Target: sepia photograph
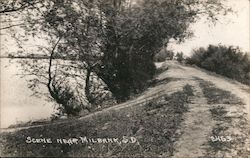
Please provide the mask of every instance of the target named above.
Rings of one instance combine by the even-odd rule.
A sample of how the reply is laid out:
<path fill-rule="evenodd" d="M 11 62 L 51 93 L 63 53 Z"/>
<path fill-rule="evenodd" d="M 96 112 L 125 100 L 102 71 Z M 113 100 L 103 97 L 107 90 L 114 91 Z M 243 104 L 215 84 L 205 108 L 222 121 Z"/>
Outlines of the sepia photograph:
<path fill-rule="evenodd" d="M 250 158 L 250 0 L 0 0 L 0 157 L 68 157 L 91 158 L 129 157 L 168 158 Z"/>

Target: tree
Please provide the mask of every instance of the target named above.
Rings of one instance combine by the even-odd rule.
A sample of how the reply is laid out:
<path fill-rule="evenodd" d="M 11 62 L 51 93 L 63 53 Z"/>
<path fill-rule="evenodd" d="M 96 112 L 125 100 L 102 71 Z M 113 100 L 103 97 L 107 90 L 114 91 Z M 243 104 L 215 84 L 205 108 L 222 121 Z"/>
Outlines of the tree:
<path fill-rule="evenodd" d="M 85 95 L 89 104 L 95 104 L 96 100 L 91 91 L 91 76 L 95 76 L 99 78 L 116 99 L 119 102 L 125 101 L 133 94 L 138 93 L 144 89 L 147 85 L 147 81 L 153 78 L 155 71 L 153 59 L 155 55 L 162 47 L 167 45 L 170 39 L 174 39 L 180 42 L 191 36 L 189 26 L 202 16 L 206 15 L 210 20 L 216 20 L 216 14 L 225 13 L 229 10 L 224 7 L 222 2 L 218 0 L 209 1 L 189 0 L 157 0 L 139 1 L 132 3 L 126 0 L 108 0 L 104 1 L 98 0 L 88 0 L 84 1 L 72 0 L 53 0 L 49 1 L 43 0 L 37 6 L 36 11 L 25 10 L 24 18 L 27 25 L 23 26 L 25 31 L 33 36 L 37 35 L 34 30 L 44 33 L 48 36 L 46 39 L 54 39 L 61 38 L 61 42 L 57 46 L 56 52 L 52 55 L 69 59 L 69 68 L 73 72 L 67 71 L 67 73 L 60 70 L 65 76 L 76 76 L 75 71 L 84 71 Z M 33 19 L 39 19 L 39 22 L 34 23 Z M 57 67 L 53 69 L 59 71 Z M 66 69 L 61 67 L 59 69 Z"/>
<path fill-rule="evenodd" d="M 182 63 L 184 59 L 183 54 L 183 52 L 177 52 L 176 57 L 177 61 L 181 63 Z"/>
<path fill-rule="evenodd" d="M 4 27 L 0 27 L 0 30 L 3 30 L 8 29 L 13 27 L 25 25 L 25 24 L 23 21 L 17 20 L 17 15 L 21 13 L 26 10 L 34 10 L 38 8 L 37 4 L 41 4 L 43 0 L 1 0 L 0 3 L 0 13 L 1 23 L 3 26 Z"/>
<path fill-rule="evenodd" d="M 162 62 L 166 60 L 173 60 L 174 54 L 174 52 L 170 50 L 168 50 L 165 48 L 164 48 L 154 56 L 154 61 L 158 62 Z"/>
<path fill-rule="evenodd" d="M 179 41 L 183 41 L 191 35 L 188 29 L 190 24 L 195 22 L 201 14 L 208 15 L 208 17 L 215 21 L 213 16 L 224 9 L 219 1 L 208 2 L 198 1 L 176 1 L 152 0 L 150 1 L 140 1 L 135 5 L 126 5 L 127 1 L 121 1 L 117 4 L 113 5 L 106 2 L 103 6 L 103 10 L 106 20 L 106 34 L 103 35 L 105 41 L 103 50 L 104 54 L 103 62 L 101 66 L 106 69 L 99 69 L 98 76 L 103 79 L 117 99 L 122 101 L 128 99 L 131 94 L 139 92 L 144 89 L 146 83 L 153 77 L 155 70 L 153 59 L 154 55 L 162 48 L 162 46 L 167 44 L 170 39 L 175 39 Z M 206 10 L 208 4 L 211 8 Z"/>
<path fill-rule="evenodd" d="M 250 84 L 249 79 L 250 81 L 250 75 L 249 77 L 250 69 L 250 61 L 248 58 L 246 52 L 245 54 L 237 47 L 229 46 L 217 45 L 219 46 L 214 45 L 210 45 L 206 48 L 200 48 L 196 50 L 194 50 L 192 55 L 191 57 L 187 59 L 187 63 L 190 64 L 194 64 L 202 68 L 209 70 L 225 76 L 239 81 L 246 84 Z"/>
<path fill-rule="evenodd" d="M 43 26 L 48 32 L 52 32 L 54 36 L 59 36 L 61 35 L 65 42 L 64 44 L 60 46 L 60 53 L 69 56 L 69 54 L 74 54 L 74 62 L 81 62 L 81 66 L 78 68 L 86 70 L 85 77 L 85 95 L 87 99 L 89 104 L 95 104 L 95 99 L 92 95 L 90 90 L 91 84 L 90 78 L 94 68 L 98 63 L 102 57 L 102 52 L 100 51 L 101 39 L 99 38 L 101 29 L 98 28 L 103 21 L 101 21 L 96 4 L 90 1 L 86 1 L 81 3 L 74 4 L 74 6 L 70 3 L 62 3 L 59 1 L 55 1 L 51 6 L 50 5 L 51 9 L 45 12 L 45 22 Z M 79 8 L 77 11 L 77 6 Z"/>
<path fill-rule="evenodd" d="M 40 2 L 39 0 L 10 0 L 12 1 L 6 0 L 2 0 L 0 3 L 0 14 L 9 14 L 9 13 L 21 11 L 26 9 L 34 7 L 34 5 Z"/>

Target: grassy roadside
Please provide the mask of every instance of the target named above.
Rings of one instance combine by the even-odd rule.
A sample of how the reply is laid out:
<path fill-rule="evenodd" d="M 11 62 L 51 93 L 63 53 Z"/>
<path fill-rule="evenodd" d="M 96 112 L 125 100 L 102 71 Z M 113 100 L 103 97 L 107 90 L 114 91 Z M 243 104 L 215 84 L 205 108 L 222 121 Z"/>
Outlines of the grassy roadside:
<path fill-rule="evenodd" d="M 2 149 L 0 153 L 1 156 L 54 156 L 90 156 L 94 157 L 101 156 L 107 157 L 114 156 L 125 156 L 132 155 L 136 157 L 141 156 L 169 156 L 173 154 L 174 148 L 173 143 L 177 140 L 180 135 L 177 131 L 182 121 L 182 115 L 187 109 L 186 105 L 187 105 L 189 98 L 192 94 L 192 88 L 188 85 L 183 88 L 183 91 L 174 93 L 172 95 L 158 98 L 148 102 L 146 105 L 133 107 L 119 111 L 115 111 L 88 119 L 84 120 L 78 120 L 70 124 L 64 124 L 21 130 L 14 133 L 2 133 L 0 137 L 0 149 Z M 26 143 L 27 137 L 36 138 L 51 138 L 52 143 Z M 101 138 L 103 142 L 99 143 L 95 143 L 90 141 L 82 143 L 80 137 L 85 138 Z M 107 138 L 118 138 L 119 143 L 115 142 L 107 143 L 103 140 Z M 65 143 L 57 143 L 57 138 L 63 138 L 68 141 Z M 70 138 L 75 138 L 77 144 L 69 142 Z M 131 138 L 135 138 L 135 142 Z"/>
<path fill-rule="evenodd" d="M 199 79 L 198 79 L 204 94 L 208 101 L 208 104 L 211 104 L 210 113 L 211 111 L 212 118 L 216 121 L 216 125 L 212 128 L 212 134 L 208 142 L 209 146 L 207 150 L 207 155 L 213 157 L 247 157 L 250 153 L 244 146 L 246 142 L 247 136 L 246 125 L 247 123 L 244 114 L 237 110 L 236 116 L 230 115 L 228 110 L 231 108 L 243 109 L 243 103 L 240 98 L 239 98 L 227 91 L 222 90 L 215 87 L 212 83 Z"/>
<path fill-rule="evenodd" d="M 208 104 L 236 104 L 243 105 L 243 103 L 240 98 L 239 98 L 232 94 L 228 91 L 225 91 L 215 87 L 212 83 L 208 82 L 198 78 L 197 80 L 200 82 L 200 85 L 203 90 L 203 92 L 208 101 Z"/>

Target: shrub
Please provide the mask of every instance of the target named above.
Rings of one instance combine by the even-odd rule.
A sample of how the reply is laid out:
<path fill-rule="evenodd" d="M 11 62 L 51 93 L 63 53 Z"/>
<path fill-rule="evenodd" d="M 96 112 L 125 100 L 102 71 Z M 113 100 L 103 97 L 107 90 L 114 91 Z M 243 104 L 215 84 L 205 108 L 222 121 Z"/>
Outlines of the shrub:
<path fill-rule="evenodd" d="M 158 62 L 162 62 L 166 60 L 173 60 L 174 54 L 174 53 L 175 52 L 171 51 L 165 49 L 162 49 L 161 51 L 154 56 L 154 61 Z"/>
<path fill-rule="evenodd" d="M 176 55 L 176 60 L 181 63 L 185 60 L 184 59 L 183 52 L 178 52 Z"/>
<path fill-rule="evenodd" d="M 60 100 L 61 106 L 59 106 L 57 110 L 58 110 L 58 115 L 62 115 L 67 114 L 69 116 L 75 116 L 79 115 L 79 114 L 82 109 L 82 107 L 81 102 L 79 102 L 74 94 L 74 92 L 68 87 L 59 87 L 58 90 L 58 97 Z"/>
<path fill-rule="evenodd" d="M 187 64 L 193 64 L 210 71 L 212 71 L 225 76 L 236 80 L 246 84 L 250 84 L 250 61 L 247 55 L 248 54 L 243 53 L 238 47 L 228 46 L 230 47 L 219 45 L 220 46 L 209 45 L 208 48 L 200 48 L 196 50 L 194 50 L 192 55 L 191 57 L 187 59 Z"/>

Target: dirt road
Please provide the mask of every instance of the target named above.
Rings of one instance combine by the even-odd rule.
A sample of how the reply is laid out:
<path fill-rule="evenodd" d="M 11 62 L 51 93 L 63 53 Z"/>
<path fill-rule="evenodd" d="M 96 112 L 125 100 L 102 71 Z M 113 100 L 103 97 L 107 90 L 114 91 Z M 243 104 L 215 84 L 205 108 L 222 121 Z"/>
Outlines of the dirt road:
<path fill-rule="evenodd" d="M 200 69 L 181 65 L 175 62 L 169 62 L 162 65 L 163 66 L 168 67 L 168 71 L 159 75 L 159 79 L 169 78 L 170 77 L 177 78 L 185 83 L 187 82 L 194 87 L 193 88 L 195 94 L 189 106 L 189 111 L 184 115 L 184 119 L 180 131 L 183 134 L 175 144 L 176 151 L 172 157 L 202 157 L 206 156 L 217 157 L 246 157 L 250 155 L 250 142 L 249 144 L 250 132 L 249 124 L 250 118 L 250 95 L 249 86 L 247 86 L 223 77 Z"/>
<path fill-rule="evenodd" d="M 178 131 L 176 132 L 180 133 L 180 138 L 178 138 L 174 145 L 173 157 L 202 157 L 206 156 L 215 157 L 247 157 L 250 153 L 250 125 L 250 87 L 229 79 L 195 67 L 187 66 L 182 65 L 174 61 L 168 61 L 157 65 L 157 67 L 168 68 L 156 78 L 158 83 L 149 88 L 139 96 L 124 103 L 81 117 L 77 120 L 83 120 L 112 111 L 126 110 L 126 108 L 133 108 L 147 104 L 148 101 L 166 95 L 172 94 L 178 91 L 182 91 L 183 87 L 187 84 L 191 85 L 194 93 L 188 105 L 188 112 L 184 112 L 184 118 Z M 61 121 L 44 125 L 40 125 L 2 130 L 2 132 L 11 132 L 23 129 L 54 125 L 64 123 L 68 123 L 71 121 Z"/>

